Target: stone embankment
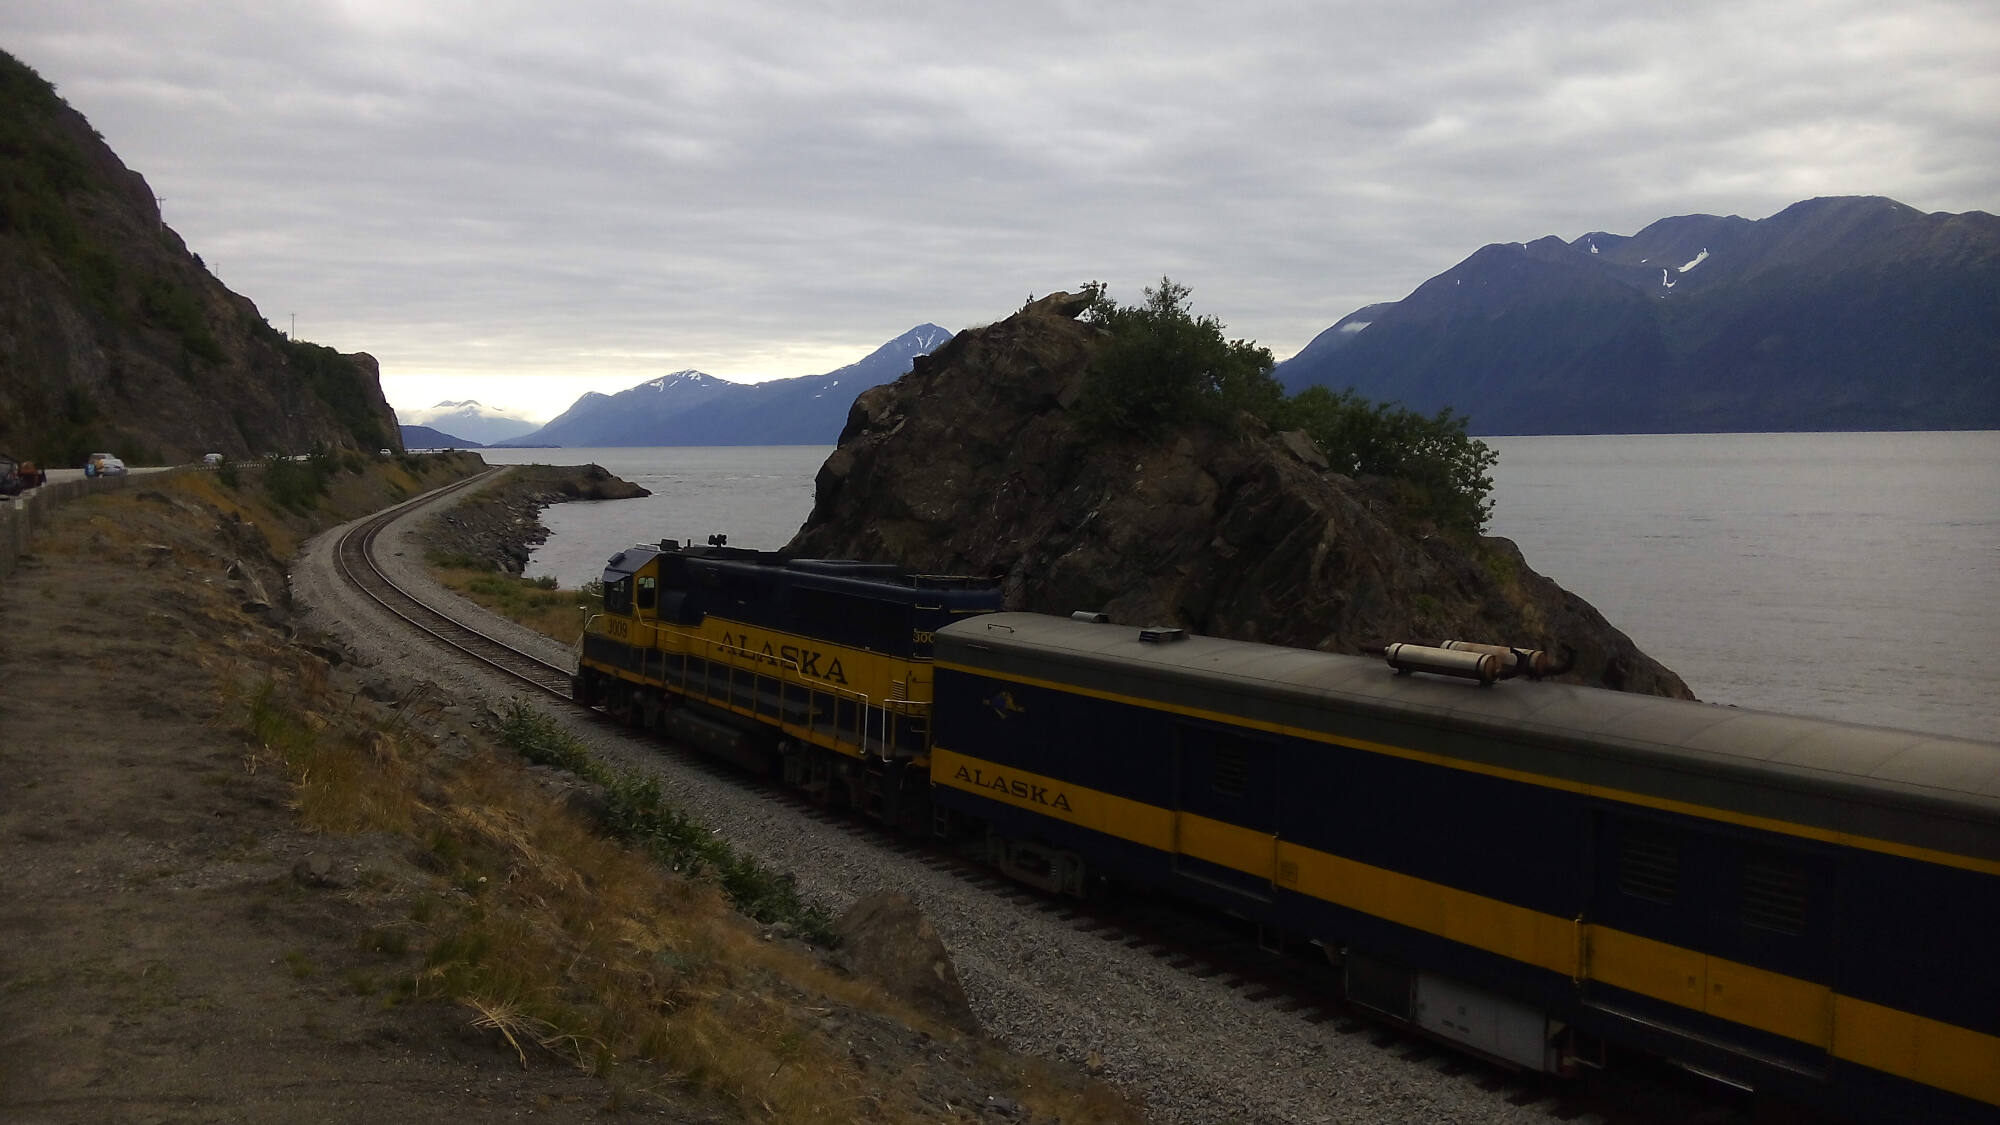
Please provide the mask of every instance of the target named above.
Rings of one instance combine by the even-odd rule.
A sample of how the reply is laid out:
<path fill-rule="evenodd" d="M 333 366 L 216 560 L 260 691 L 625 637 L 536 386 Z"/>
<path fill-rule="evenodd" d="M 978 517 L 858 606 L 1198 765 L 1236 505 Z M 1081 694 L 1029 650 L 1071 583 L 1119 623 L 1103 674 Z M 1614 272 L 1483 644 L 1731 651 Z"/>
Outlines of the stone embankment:
<path fill-rule="evenodd" d="M 577 466 L 524 465 L 512 467 L 500 481 L 482 488 L 465 501 L 428 519 L 421 536 L 430 556 L 486 566 L 508 574 L 520 575 L 533 549 L 548 538 L 548 530 L 539 521 L 539 513 L 551 504 L 580 500 L 613 500 L 650 496 L 649 490 L 625 481 L 596 464 Z"/>

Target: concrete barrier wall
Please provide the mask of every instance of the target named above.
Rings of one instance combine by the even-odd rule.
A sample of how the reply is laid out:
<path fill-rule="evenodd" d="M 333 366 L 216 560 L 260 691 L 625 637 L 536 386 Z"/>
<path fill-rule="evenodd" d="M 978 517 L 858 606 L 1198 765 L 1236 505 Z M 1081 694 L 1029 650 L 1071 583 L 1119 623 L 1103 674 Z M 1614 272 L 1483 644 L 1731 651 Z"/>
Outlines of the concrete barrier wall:
<path fill-rule="evenodd" d="M 16 497 L 0 497 L 0 579 L 12 574 L 20 557 L 29 552 L 33 535 L 48 523 L 57 507 L 79 497 L 101 492 L 127 488 L 147 478 L 192 469 L 185 467 L 153 473 L 74 479 L 49 483 Z"/>

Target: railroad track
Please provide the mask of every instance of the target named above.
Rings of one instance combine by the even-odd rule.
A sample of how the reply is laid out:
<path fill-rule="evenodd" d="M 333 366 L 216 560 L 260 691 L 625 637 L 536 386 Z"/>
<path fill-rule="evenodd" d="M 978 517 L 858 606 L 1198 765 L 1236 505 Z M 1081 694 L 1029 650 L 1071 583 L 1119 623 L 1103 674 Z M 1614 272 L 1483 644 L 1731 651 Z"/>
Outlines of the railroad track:
<path fill-rule="evenodd" d="M 392 508 L 356 526 L 343 535 L 336 549 L 336 565 L 343 580 L 407 624 L 444 644 L 527 685 L 564 700 L 569 700 L 571 669 L 556 666 L 465 625 L 431 607 L 398 586 L 384 574 L 373 557 L 376 539 L 386 527 L 408 514 L 406 505 Z M 429 501 L 465 489 L 497 470 L 492 470 L 425 495 Z"/>
<path fill-rule="evenodd" d="M 896 834 L 847 810 L 824 807 L 770 779 L 759 778 L 652 734 L 653 739 L 702 773 L 892 850 L 1002 900 L 1053 916 L 1073 929 L 1153 958 L 1192 978 L 1214 980 L 1249 999 L 1344 1036 L 1361 1036 L 1382 1053 L 1465 1080 L 1517 1106 L 1534 1107 L 1553 1120 L 1585 1125 L 1736 1125 L 1762 1119 L 1765 1111 L 1740 1094 L 1649 1060 L 1623 1060 L 1619 1068 L 1566 1081 L 1507 1069 L 1354 1009 L 1341 998 L 1336 974 L 1317 949 L 1288 951 L 1246 925 L 1148 892 L 1109 902 L 1056 897 L 1014 882 L 940 842 Z M 365 521 L 346 533 L 336 547 L 337 567 L 344 580 L 411 627 L 527 686 L 571 703 L 570 669 L 550 664 L 434 610 L 389 579 L 375 563 L 372 550 L 381 531 L 408 513 L 406 504 Z M 430 494 L 433 500 L 484 479 L 484 473 Z M 1823 1121 L 1785 1108 L 1785 1120 L 1802 1125 Z M 594 719 L 606 725 L 627 726 L 605 713 L 589 710 Z"/>

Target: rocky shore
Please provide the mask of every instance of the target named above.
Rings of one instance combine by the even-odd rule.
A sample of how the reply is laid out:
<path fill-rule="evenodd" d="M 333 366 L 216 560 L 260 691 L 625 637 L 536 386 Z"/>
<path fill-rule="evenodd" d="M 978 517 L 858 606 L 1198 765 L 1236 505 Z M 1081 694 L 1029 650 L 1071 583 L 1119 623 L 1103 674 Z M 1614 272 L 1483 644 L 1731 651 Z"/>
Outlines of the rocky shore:
<path fill-rule="evenodd" d="M 580 500 L 615 500 L 650 496 L 649 490 L 626 481 L 595 464 L 576 466 L 525 465 L 512 467 L 500 482 L 484 488 L 462 503 L 428 518 L 421 532 L 426 554 L 519 576 L 534 548 L 547 539 L 548 531 L 539 521 L 539 513 L 552 504 Z"/>

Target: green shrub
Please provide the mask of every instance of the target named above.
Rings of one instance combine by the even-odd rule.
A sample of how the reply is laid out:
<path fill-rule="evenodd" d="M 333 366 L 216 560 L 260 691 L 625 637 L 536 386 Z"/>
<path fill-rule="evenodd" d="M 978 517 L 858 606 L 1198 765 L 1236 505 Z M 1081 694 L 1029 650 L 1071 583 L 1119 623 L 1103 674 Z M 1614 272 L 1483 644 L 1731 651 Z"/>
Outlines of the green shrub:
<path fill-rule="evenodd" d="M 266 459 L 264 478 L 266 491 L 276 503 L 295 512 L 302 513 L 315 507 L 320 496 L 324 495 L 338 463 L 337 456 L 321 444 L 316 444 L 311 452 L 299 460 L 273 454 Z"/>
<path fill-rule="evenodd" d="M 199 301 L 192 289 L 155 274 L 146 278 L 140 286 L 140 311 L 148 321 L 178 336 L 185 354 L 213 363 L 220 363 L 225 356 L 203 316 Z"/>
<path fill-rule="evenodd" d="M 1404 507 L 1449 529 L 1476 533 L 1484 529 L 1492 511 L 1490 471 L 1498 456 L 1488 445 L 1466 435 L 1464 418 L 1448 408 L 1432 416 L 1360 398 L 1350 390 L 1334 393 L 1322 387 L 1311 387 L 1286 400 L 1270 419 L 1276 427 L 1305 430 L 1327 455 L 1335 470 L 1350 476 L 1377 476 L 1397 481 Z"/>
<path fill-rule="evenodd" d="M 773 872 L 755 860 L 737 855 L 726 842 L 666 802 L 656 778 L 635 771 L 608 767 L 596 761 L 583 744 L 550 719 L 518 699 L 511 703 L 500 729 L 501 740 L 533 763 L 561 768 L 604 787 L 606 799 L 606 828 L 614 837 L 643 849 L 657 862 L 690 878 L 705 878 L 717 883 L 740 912 L 762 923 L 785 921 L 806 939 L 828 947 L 837 944 L 832 917 L 824 908 L 802 900 L 789 876 Z"/>
<path fill-rule="evenodd" d="M 1227 340 L 1216 318 L 1194 316 L 1189 309 L 1190 289 L 1163 277 L 1158 287 L 1145 289 L 1146 304 L 1124 308 L 1109 298 L 1102 286 L 1092 282 L 1085 320 L 1108 330 L 1109 337 L 1094 354 L 1077 408 L 1086 427 L 1100 433 L 1156 438 L 1169 429 L 1196 423 L 1227 424 L 1242 410 L 1263 416 L 1284 398 L 1280 386 L 1269 374 L 1274 364 L 1270 351 L 1243 340 Z"/>
<path fill-rule="evenodd" d="M 1303 429 L 1325 450 L 1335 470 L 1348 475 L 1381 477 L 1393 482 L 1392 495 L 1404 512 L 1448 530 L 1478 533 L 1491 517 L 1491 468 L 1497 457 L 1490 447 L 1466 436 L 1465 418 L 1448 409 L 1432 416 L 1312 387 L 1287 400 L 1272 374 L 1270 351 L 1243 340 L 1228 340 L 1216 318 L 1194 316 L 1189 307 L 1190 290 L 1164 277 L 1139 306 L 1119 306 L 1098 282 L 1085 287 L 1091 301 L 1081 318 L 1108 331 L 1092 359 L 1076 409 L 1086 431 L 1103 437 L 1159 440 L 1188 425 L 1226 426 L 1245 412 L 1278 429 Z"/>

